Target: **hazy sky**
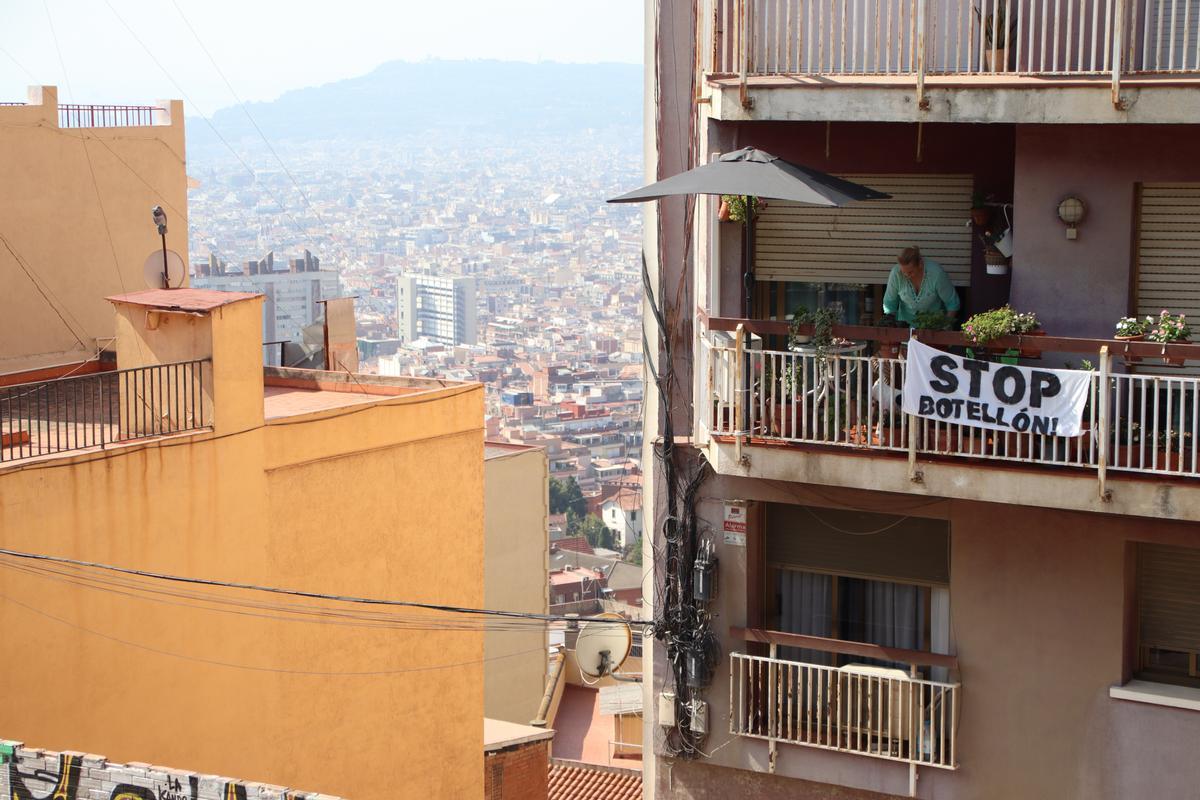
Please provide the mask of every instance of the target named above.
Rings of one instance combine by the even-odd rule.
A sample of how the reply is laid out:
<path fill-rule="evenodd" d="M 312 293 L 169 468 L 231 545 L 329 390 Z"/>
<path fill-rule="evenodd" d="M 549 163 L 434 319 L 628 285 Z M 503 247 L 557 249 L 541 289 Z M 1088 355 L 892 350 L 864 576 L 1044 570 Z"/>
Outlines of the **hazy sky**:
<path fill-rule="evenodd" d="M 288 90 L 360 75 L 388 60 L 496 58 L 503 60 L 641 63 L 644 0 L 292 0 L 0 0 L 0 101 L 24 100 L 27 84 L 58 84 L 61 102 L 147 104 L 157 99 L 189 96 L 195 105 L 187 111 L 208 114 L 235 101 L 180 14 L 179 8 L 243 100 L 269 100 Z M 141 40 L 172 77 L 159 68 L 136 39 Z M 62 54 L 61 63 L 52 34 L 51 19 Z M 122 17 L 137 39 L 122 25 Z"/>

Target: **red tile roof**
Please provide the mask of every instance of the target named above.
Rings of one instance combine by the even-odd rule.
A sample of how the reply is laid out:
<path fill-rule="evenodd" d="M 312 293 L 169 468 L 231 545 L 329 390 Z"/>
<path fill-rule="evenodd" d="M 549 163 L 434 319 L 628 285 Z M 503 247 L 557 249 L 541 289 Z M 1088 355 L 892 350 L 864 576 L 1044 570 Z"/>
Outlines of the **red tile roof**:
<path fill-rule="evenodd" d="M 203 289 L 183 288 L 179 289 L 151 289 L 110 296 L 106 299 L 115 303 L 124 303 L 162 309 L 195 312 L 208 311 L 224 305 L 261 296 L 257 293 L 233 292 Z"/>
<path fill-rule="evenodd" d="M 551 547 L 556 547 L 561 550 L 569 550 L 589 554 L 593 554 L 594 552 L 592 547 L 585 537 L 580 536 L 558 539 L 551 542 Z"/>
<path fill-rule="evenodd" d="M 550 766 L 548 790 L 548 800 L 640 800 L 642 796 L 642 774 L 636 770 L 590 765 L 553 759 Z"/>

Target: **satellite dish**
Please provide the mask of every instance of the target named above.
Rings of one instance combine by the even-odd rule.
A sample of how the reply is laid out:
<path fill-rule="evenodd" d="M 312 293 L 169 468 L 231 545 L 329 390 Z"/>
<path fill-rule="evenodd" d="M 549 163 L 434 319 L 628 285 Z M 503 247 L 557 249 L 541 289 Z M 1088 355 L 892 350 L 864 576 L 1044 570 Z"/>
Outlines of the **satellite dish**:
<path fill-rule="evenodd" d="M 632 634 L 629 626 L 624 618 L 612 612 L 598 615 L 580 623 L 575 649 L 576 659 L 582 674 L 587 677 L 595 679 L 613 673 L 622 665 L 629 655 L 632 645 Z"/>
<path fill-rule="evenodd" d="M 171 250 L 166 250 L 167 274 L 169 278 L 168 286 L 164 286 L 164 257 L 162 249 L 158 249 L 149 254 L 144 262 L 143 271 L 144 278 L 148 288 L 156 289 L 167 288 L 179 288 L 183 286 L 185 277 L 185 266 L 182 257 L 177 253 Z"/>

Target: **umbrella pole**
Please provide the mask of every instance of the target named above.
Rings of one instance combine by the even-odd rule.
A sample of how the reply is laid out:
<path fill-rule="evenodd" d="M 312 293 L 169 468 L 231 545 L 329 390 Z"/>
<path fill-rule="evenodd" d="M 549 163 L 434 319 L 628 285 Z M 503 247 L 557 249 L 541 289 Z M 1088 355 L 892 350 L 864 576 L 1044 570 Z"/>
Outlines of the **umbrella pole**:
<path fill-rule="evenodd" d="M 749 320 L 752 316 L 753 302 L 753 292 L 755 283 L 752 266 L 753 260 L 753 242 L 754 210 L 751 205 L 751 197 L 744 196 L 746 215 L 743 233 L 743 260 L 745 295 L 745 318 Z M 752 417 L 750 399 L 752 395 L 750 391 L 752 377 L 751 358 L 746 358 L 743 366 L 744 372 L 742 376 L 743 386 L 747 389 L 743 410 L 742 430 L 749 431 Z M 748 341 L 749 337 L 748 331 L 744 334 L 740 330 L 738 335 L 745 335 Z M 739 342 L 738 347 L 744 347 L 746 343 Z"/>
<path fill-rule="evenodd" d="M 752 199 L 748 196 L 744 196 L 744 201 L 746 212 L 746 219 L 743 228 L 743 279 L 745 296 L 744 305 L 745 318 L 750 319 L 752 315 L 754 280 L 752 265 L 753 259 L 753 237 L 754 215 L 753 210 L 750 205 Z"/>

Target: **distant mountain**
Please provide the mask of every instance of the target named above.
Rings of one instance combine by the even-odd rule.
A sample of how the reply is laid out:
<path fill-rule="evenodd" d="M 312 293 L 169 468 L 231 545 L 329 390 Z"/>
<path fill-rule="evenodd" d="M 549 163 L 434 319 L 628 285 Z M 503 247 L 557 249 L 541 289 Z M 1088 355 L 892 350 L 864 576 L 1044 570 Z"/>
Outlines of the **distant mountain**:
<path fill-rule="evenodd" d="M 642 123 L 642 66 L 624 64 L 578 64 L 432 60 L 420 62 L 390 62 L 363 76 L 285 93 L 275 101 L 247 104 L 250 112 L 268 138 L 278 140 L 377 139 L 397 135 L 456 129 L 471 133 L 493 132 L 508 140 L 524 131 L 555 133 Z M 227 140 L 258 136 L 239 107 L 230 107 L 214 113 L 212 123 Z M 195 119 L 188 127 L 189 146 L 208 146 L 217 142 L 209 126 Z"/>

